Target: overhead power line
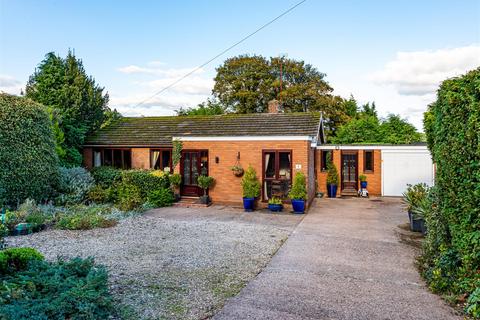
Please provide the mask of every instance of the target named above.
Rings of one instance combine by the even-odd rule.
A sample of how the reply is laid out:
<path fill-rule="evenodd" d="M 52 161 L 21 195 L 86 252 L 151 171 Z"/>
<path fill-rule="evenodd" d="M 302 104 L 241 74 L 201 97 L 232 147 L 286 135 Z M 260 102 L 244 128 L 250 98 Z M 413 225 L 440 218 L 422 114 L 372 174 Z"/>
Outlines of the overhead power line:
<path fill-rule="evenodd" d="M 192 70 L 173 82 L 155 93 L 151 96 L 143 100 L 133 107 L 137 107 L 141 105 L 171 88 L 186 78 L 193 74 L 197 71 L 204 67 L 216 59 L 232 49 L 248 39 L 273 23 L 289 13 L 302 4 L 308 0 L 302 0 L 282 13 L 266 23 L 254 31 L 232 45 L 222 51 L 202 64 Z"/>

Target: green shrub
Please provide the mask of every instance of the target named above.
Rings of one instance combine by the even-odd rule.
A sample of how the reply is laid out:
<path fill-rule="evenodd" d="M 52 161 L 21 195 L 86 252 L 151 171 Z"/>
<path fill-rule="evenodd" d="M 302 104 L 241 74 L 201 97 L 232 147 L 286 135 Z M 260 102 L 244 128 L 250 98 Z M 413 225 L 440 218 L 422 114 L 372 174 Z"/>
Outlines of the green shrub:
<path fill-rule="evenodd" d="M 119 184 L 116 190 L 115 201 L 115 205 L 121 210 L 127 211 L 134 210 L 140 207 L 140 206 L 147 200 L 143 198 L 139 188 L 136 186 L 128 184 L 122 184 Z"/>
<path fill-rule="evenodd" d="M 212 186 L 214 182 L 214 178 L 209 176 L 201 175 L 197 178 L 198 186 L 204 190 L 204 195 L 206 195 L 207 189 L 211 187 Z"/>
<path fill-rule="evenodd" d="M 268 200 L 268 204 L 281 205 L 283 204 L 282 199 L 281 199 L 277 197 L 274 196 L 272 197 Z"/>
<path fill-rule="evenodd" d="M 169 175 L 169 180 L 172 187 L 178 188 L 181 184 L 182 180 L 182 176 L 180 174 L 176 173 Z"/>
<path fill-rule="evenodd" d="M 96 184 L 101 186 L 104 188 L 108 188 L 115 184 L 115 183 L 120 181 L 122 177 L 122 170 L 114 168 L 115 167 L 105 166 L 101 166 L 99 167 L 95 167 L 91 170 L 91 174 L 94 179 Z"/>
<path fill-rule="evenodd" d="M 429 106 L 424 118 L 424 124 L 428 145 L 436 164 L 435 195 L 432 205 L 426 216 L 426 221 L 428 232 L 423 248 L 422 261 L 422 272 L 431 288 L 440 293 L 458 296 L 469 296 L 466 310 L 472 314 L 479 304 L 475 296 L 480 280 L 480 231 L 480 171 L 480 112 L 480 67 L 462 76 L 446 80 L 442 83 L 437 93 L 437 100 Z"/>
<path fill-rule="evenodd" d="M 59 180 L 58 189 L 57 191 L 61 194 L 57 197 L 57 201 L 61 204 L 74 204 L 83 202 L 86 196 L 89 191 L 94 185 L 94 179 L 90 173 L 85 169 L 81 167 L 66 168 L 62 167 L 59 170 Z"/>
<path fill-rule="evenodd" d="M 108 289 L 108 275 L 105 267 L 95 265 L 92 258 L 86 259 L 75 258 L 70 261 L 59 261 L 55 263 L 51 263 L 44 261 L 35 261 L 30 264 L 27 270 L 0 278 L 0 314 L 2 319 L 110 319 L 113 312 L 111 296 Z"/>
<path fill-rule="evenodd" d="M 259 196 L 260 194 L 261 189 L 261 185 L 256 175 L 256 171 L 253 167 L 249 166 L 245 172 L 241 182 L 243 191 L 243 197 L 246 198 L 255 198 Z"/>
<path fill-rule="evenodd" d="M 329 153 L 327 157 L 327 185 L 338 185 L 339 183 L 339 177 L 337 169 L 333 162 L 332 157 L 332 153 Z"/>
<path fill-rule="evenodd" d="M 28 198 L 42 200 L 51 196 L 57 183 L 58 171 L 58 159 L 55 149 L 55 143 L 52 131 L 52 123 L 46 111 L 45 107 L 28 99 L 0 93 L 0 139 L 1 143 L 0 154 L 0 184 L 4 190 L 4 196 L 7 204 L 16 205 Z"/>
<path fill-rule="evenodd" d="M 307 198 L 306 179 L 305 175 L 301 172 L 297 172 L 294 178 L 294 179 L 293 185 L 289 193 L 289 197 L 292 199 L 297 200 L 306 200 Z"/>
<path fill-rule="evenodd" d="M 141 195 L 142 199 L 146 200 L 149 192 L 156 190 L 168 188 L 170 187 L 168 175 L 165 174 L 160 176 L 152 174 L 152 170 L 128 170 L 122 172 L 122 184 L 127 185 L 133 186 L 137 187 Z"/>
<path fill-rule="evenodd" d="M 367 180 L 367 179 L 366 175 L 359 175 L 358 177 L 359 181 L 364 182 L 368 181 Z"/>
<path fill-rule="evenodd" d="M 77 230 L 87 230 L 97 228 L 108 228 L 116 225 L 118 221 L 108 216 L 111 212 L 112 208 L 108 206 L 86 206 L 80 205 L 69 208 L 69 212 L 62 215 L 56 225 L 56 228 L 60 229 Z"/>
<path fill-rule="evenodd" d="M 26 248 L 10 248 L 0 251 L 3 256 L 6 257 L 6 268 L 2 267 L 3 273 L 12 273 L 20 271 L 27 269 L 29 263 L 33 260 L 42 260 L 44 259 L 43 255 L 33 248 L 29 248 L 25 247 Z M 4 260 L 3 258 L 0 260 Z"/>
<path fill-rule="evenodd" d="M 162 207 L 171 206 L 174 201 L 174 197 L 173 192 L 169 189 L 158 189 L 160 190 L 155 190 L 149 193 L 148 198 L 148 202 L 155 207 Z"/>
<path fill-rule="evenodd" d="M 115 200 L 115 196 L 113 195 L 112 194 L 111 188 L 105 188 L 100 185 L 96 185 L 88 192 L 87 199 L 93 202 L 98 204 L 112 202 Z"/>
<path fill-rule="evenodd" d="M 403 201 L 406 205 L 407 211 L 415 215 L 415 219 L 422 218 L 427 214 L 424 210 L 427 210 L 430 205 L 428 198 L 430 188 L 424 183 L 420 183 L 415 185 L 407 184 L 407 188 L 403 195 Z"/>

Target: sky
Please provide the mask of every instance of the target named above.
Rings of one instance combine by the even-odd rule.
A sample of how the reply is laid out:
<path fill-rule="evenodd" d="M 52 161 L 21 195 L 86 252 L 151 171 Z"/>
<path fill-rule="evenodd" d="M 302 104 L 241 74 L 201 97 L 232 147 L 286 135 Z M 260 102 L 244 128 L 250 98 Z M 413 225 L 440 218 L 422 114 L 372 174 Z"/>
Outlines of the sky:
<path fill-rule="evenodd" d="M 359 103 L 375 101 L 380 116 L 384 117 L 390 113 L 399 114 L 421 130 L 423 113 L 433 100 L 440 81 L 480 66 L 480 0 L 364 1 L 331 1 L 309 0 L 244 42 L 168 90 L 150 99 L 154 94 L 194 69 L 299 2 L 287 0 L 259 0 L 228 1 L 222 0 L 186 1 L 108 1 L 72 0 L 66 1 L 0 0 L 0 91 L 18 95 L 46 53 L 53 51 L 64 57 L 70 48 L 82 59 L 85 69 L 110 95 L 109 106 L 128 116 L 172 115 L 181 107 L 193 107 L 210 97 L 216 68 L 227 58 L 241 54 L 255 54 L 271 57 L 282 55 L 309 63 L 325 74 L 335 93 L 347 98 L 352 94 Z"/>

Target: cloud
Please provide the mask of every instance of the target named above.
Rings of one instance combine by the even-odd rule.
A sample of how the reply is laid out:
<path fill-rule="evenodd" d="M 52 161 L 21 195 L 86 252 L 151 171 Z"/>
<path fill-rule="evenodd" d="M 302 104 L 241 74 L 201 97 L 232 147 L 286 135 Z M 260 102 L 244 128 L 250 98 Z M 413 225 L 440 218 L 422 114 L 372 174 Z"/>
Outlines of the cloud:
<path fill-rule="evenodd" d="M 22 82 L 10 76 L 6 75 L 1 75 L 0 73 L 0 92 L 3 92 L 11 94 L 19 94 L 23 87 Z"/>
<path fill-rule="evenodd" d="M 189 68 L 168 68 L 164 62 L 158 61 L 150 61 L 145 66 L 133 65 L 129 65 L 116 69 L 126 77 L 125 83 L 129 83 L 127 94 L 122 91 L 115 92 L 111 91 L 111 96 L 110 105 L 126 116 L 137 116 L 170 115 L 182 107 L 193 107 L 204 101 L 210 96 L 214 83 L 212 78 L 205 76 L 203 69 Z M 180 81 L 157 96 L 153 97 L 151 96 L 178 81 Z M 193 70 L 194 72 L 186 78 L 182 79 L 186 74 L 190 74 Z"/>
<path fill-rule="evenodd" d="M 480 45 L 472 45 L 463 47 L 424 51 L 404 52 L 398 52 L 394 60 L 388 62 L 382 70 L 370 74 L 367 78 L 375 84 L 392 86 L 399 94 L 404 95 L 422 96 L 431 94 L 435 92 L 442 81 L 453 76 L 457 76 L 480 66 Z"/>

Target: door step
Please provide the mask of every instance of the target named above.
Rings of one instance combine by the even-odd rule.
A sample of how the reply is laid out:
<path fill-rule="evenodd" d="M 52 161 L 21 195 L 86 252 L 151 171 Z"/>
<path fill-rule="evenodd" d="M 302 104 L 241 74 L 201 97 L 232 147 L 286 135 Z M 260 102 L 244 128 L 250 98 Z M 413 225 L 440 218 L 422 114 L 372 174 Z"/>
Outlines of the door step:
<path fill-rule="evenodd" d="M 191 207 L 195 208 L 195 207 L 199 208 L 203 208 L 207 207 L 211 205 L 211 203 L 207 204 L 204 204 L 200 203 L 200 198 L 198 197 L 188 197 L 182 196 L 180 200 L 180 201 L 174 203 L 173 206 L 176 207 Z"/>
<path fill-rule="evenodd" d="M 344 197 L 344 196 L 347 197 L 354 197 L 358 196 L 358 192 L 355 190 L 344 190 L 341 192 L 341 196 Z"/>

